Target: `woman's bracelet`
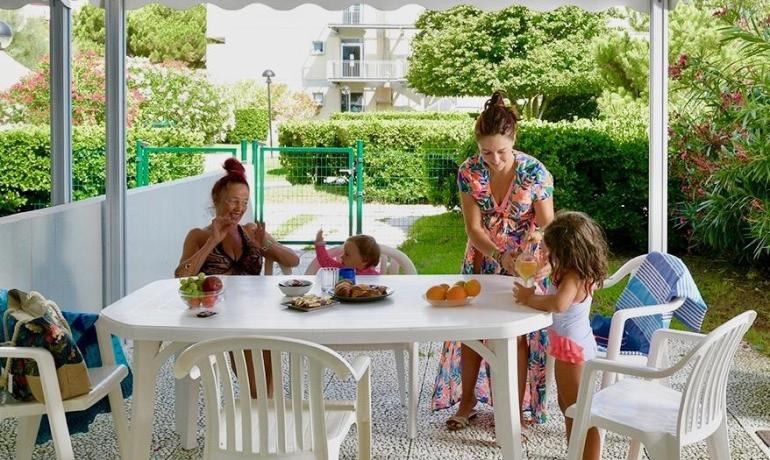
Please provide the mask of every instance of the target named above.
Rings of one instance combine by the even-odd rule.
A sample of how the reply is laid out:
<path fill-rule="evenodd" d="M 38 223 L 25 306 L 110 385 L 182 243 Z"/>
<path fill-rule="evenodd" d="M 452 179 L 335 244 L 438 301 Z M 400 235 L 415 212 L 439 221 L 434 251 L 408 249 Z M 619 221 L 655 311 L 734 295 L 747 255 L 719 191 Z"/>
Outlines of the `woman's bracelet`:
<path fill-rule="evenodd" d="M 268 251 L 274 244 L 273 240 L 269 238 L 268 238 L 261 250 L 264 252 Z"/>

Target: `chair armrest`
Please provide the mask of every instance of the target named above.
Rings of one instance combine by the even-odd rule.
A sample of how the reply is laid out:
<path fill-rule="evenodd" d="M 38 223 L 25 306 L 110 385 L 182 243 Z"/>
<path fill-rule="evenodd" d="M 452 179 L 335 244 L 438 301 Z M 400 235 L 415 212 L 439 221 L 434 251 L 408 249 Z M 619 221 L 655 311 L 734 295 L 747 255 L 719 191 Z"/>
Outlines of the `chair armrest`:
<path fill-rule="evenodd" d="M 648 357 L 647 365 L 658 367 L 662 364 L 662 353 L 666 349 L 665 345 L 668 340 L 676 340 L 686 342 L 692 345 L 697 345 L 704 339 L 705 335 L 698 333 L 685 331 L 681 331 L 669 329 L 660 329 L 654 332 Z"/>
<path fill-rule="evenodd" d="M 42 365 L 45 366 L 48 361 L 50 361 L 51 367 L 55 373 L 55 369 L 52 355 L 49 351 L 43 348 L 35 347 L 24 347 L 4 346 L 0 346 L 0 358 L 9 358 L 32 359 L 38 363 L 38 366 Z"/>
<path fill-rule="evenodd" d="M 670 368 L 664 369 L 660 369 L 649 366 L 639 366 L 607 359 L 597 358 L 587 361 L 584 365 L 584 373 L 610 372 L 647 379 L 659 379 L 671 375 Z"/>
<path fill-rule="evenodd" d="M 369 372 L 371 360 L 369 356 L 359 355 L 353 361 L 350 365 L 353 371 L 352 375 L 356 381 L 360 381 L 363 376 Z"/>
<path fill-rule="evenodd" d="M 620 348 L 626 321 L 630 319 L 664 313 L 672 312 L 679 308 L 684 302 L 685 298 L 676 298 L 669 303 L 656 305 L 630 308 L 619 310 L 614 313 L 611 321 L 610 332 L 608 340 L 607 353 L 608 359 L 615 359 L 620 353 Z"/>
<path fill-rule="evenodd" d="M 603 282 L 603 288 L 611 287 L 616 284 L 623 279 L 640 266 L 646 256 L 647 255 L 640 255 L 628 261 L 623 265 L 619 269 Z"/>

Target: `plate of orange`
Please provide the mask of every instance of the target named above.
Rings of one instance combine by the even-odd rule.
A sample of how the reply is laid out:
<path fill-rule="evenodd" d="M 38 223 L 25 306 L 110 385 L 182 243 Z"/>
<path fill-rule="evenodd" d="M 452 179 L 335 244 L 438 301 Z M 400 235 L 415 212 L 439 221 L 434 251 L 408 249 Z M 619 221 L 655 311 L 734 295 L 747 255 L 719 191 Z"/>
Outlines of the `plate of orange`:
<path fill-rule="evenodd" d="M 447 284 L 443 284 L 432 286 L 426 291 L 423 297 L 428 303 L 434 306 L 449 307 L 460 306 L 470 304 L 481 291 L 481 286 L 478 280 L 473 279 L 456 282 L 452 287 Z"/>

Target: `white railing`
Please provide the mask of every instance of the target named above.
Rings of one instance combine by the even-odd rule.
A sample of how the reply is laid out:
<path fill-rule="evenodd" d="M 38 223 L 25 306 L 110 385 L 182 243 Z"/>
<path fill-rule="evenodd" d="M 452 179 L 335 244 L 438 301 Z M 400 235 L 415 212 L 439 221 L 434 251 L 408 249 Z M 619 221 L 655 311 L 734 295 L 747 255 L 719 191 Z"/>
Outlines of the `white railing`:
<path fill-rule="evenodd" d="M 401 60 L 376 61 L 372 60 L 334 60 L 332 61 L 327 61 L 327 79 L 334 80 L 348 79 L 351 80 L 404 80 L 407 70 L 407 60 Z"/>

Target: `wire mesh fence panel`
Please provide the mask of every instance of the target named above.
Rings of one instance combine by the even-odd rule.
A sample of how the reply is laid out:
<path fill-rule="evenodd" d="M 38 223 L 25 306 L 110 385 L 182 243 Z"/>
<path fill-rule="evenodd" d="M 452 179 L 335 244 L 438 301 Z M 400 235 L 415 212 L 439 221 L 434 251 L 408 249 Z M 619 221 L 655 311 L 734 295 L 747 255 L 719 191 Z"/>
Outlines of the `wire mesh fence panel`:
<path fill-rule="evenodd" d="M 385 227 L 391 228 L 391 239 L 399 243 L 407 238 L 410 229 L 419 218 L 446 212 L 459 206 L 456 180 L 458 165 L 458 154 L 456 150 L 427 148 L 415 151 L 366 149 L 363 168 L 364 216 L 364 233 L 371 233 L 373 228 L 381 228 L 380 232 L 385 234 Z"/>
<path fill-rule="evenodd" d="M 342 242 L 355 231 L 354 216 L 353 150 L 344 148 L 291 149 L 283 148 L 264 148 L 260 162 L 262 182 L 258 218 L 265 220 L 269 232 L 281 242 L 295 244 L 309 244 L 314 241 L 317 231 L 323 227 L 326 242 L 334 243 Z M 271 157 L 270 153 L 277 153 Z"/>

